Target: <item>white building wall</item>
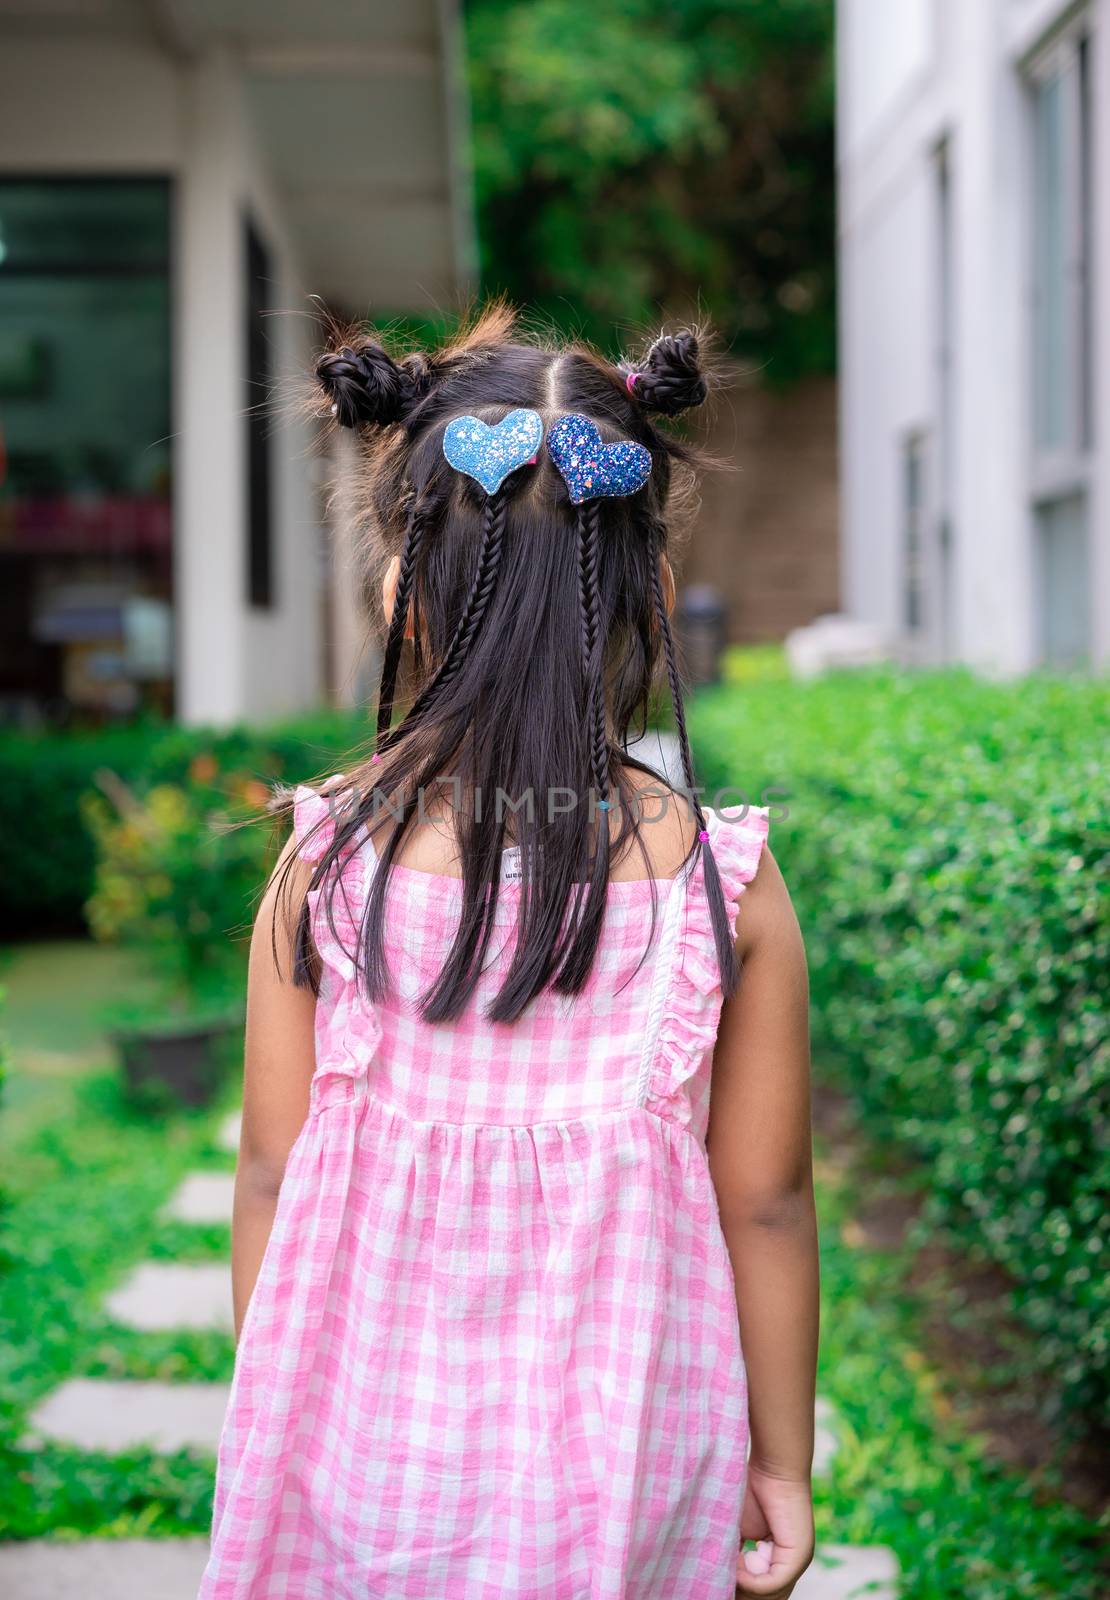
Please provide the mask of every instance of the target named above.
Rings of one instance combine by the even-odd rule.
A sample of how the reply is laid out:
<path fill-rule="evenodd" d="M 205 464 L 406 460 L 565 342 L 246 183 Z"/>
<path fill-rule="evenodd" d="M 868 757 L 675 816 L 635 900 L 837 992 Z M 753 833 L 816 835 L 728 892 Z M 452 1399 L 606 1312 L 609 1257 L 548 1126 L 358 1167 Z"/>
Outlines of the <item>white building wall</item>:
<path fill-rule="evenodd" d="M 995 5 L 954 7 L 943 69 L 953 85 L 953 292 L 958 333 L 954 341 L 951 427 L 954 451 L 951 512 L 955 538 L 950 633 L 958 657 L 988 672 L 1017 672 L 1035 664 L 1027 476 L 1029 256 L 1024 195 L 1027 163 L 1023 84 L 999 46 Z"/>
<path fill-rule="evenodd" d="M 1094 531 L 1091 572 L 1091 621 L 1095 662 L 1110 663 L 1110 438 L 1110 222 L 1110 107 L 1110 4 L 1101 0 L 1092 38 L 1092 69 L 1095 86 L 1092 158 L 1096 193 L 1102 195 L 1102 204 L 1096 204 L 1092 244 L 1096 272 L 1094 334 L 1092 357 L 1093 403 L 1097 446 L 1094 458 L 1091 491 L 1091 526 Z"/>
<path fill-rule="evenodd" d="M 917 83 L 927 71 L 935 47 L 935 0 L 898 0 L 893 5 L 883 0 L 839 0 L 837 16 L 840 43 L 838 68 L 839 136 L 843 156 L 850 159 L 862 154 L 890 117 L 898 117 Z"/>
<path fill-rule="evenodd" d="M 846 608 L 897 635 L 908 657 L 963 659 L 989 671 L 1018 672 L 1037 664 L 1040 641 L 1031 463 L 1032 230 L 1029 106 L 1024 64 L 1057 22 L 1076 10 L 1060 0 L 985 0 L 973 6 L 954 0 L 841 0 L 838 10 L 838 53 L 844 596 Z M 911 432 L 924 439 L 926 619 L 915 640 L 905 633 L 906 556 L 903 451 Z M 1095 660 L 1110 655 L 1107 449 L 1097 443 L 1091 508 Z M 1094 35 L 1092 59 L 1096 175 L 1110 171 L 1108 0 L 1096 0 L 1086 9 Z M 1110 412 L 1109 337 L 1101 309 L 1109 282 L 1106 207 L 1097 208 L 1095 245 L 1096 429 Z M 949 152 L 950 310 L 944 324 L 937 150 Z M 939 532 L 946 515 L 954 534 L 946 568 Z M 946 326 L 951 368 L 946 392 L 941 361 Z"/>
<path fill-rule="evenodd" d="M 5 170 L 22 174 L 92 175 L 115 172 L 165 175 L 175 171 L 182 149 L 180 81 L 177 71 L 162 53 L 135 42 L 91 36 L 15 36 L 5 36 L 0 54 L 0 149 Z"/>
<path fill-rule="evenodd" d="M 0 56 L 0 144 L 9 170 L 44 175 L 156 174 L 174 181 L 174 583 L 176 706 L 184 721 L 221 723 L 314 705 L 324 699 L 319 512 L 315 502 L 309 429 L 290 414 L 289 393 L 309 361 L 312 334 L 296 255 L 253 140 L 238 72 L 229 58 L 216 52 L 191 63 L 172 63 L 163 53 L 126 40 L 59 36 L 7 40 Z M 275 267 L 274 306 L 281 312 L 272 319 L 273 363 L 279 379 L 273 422 L 275 605 L 264 611 L 250 608 L 246 594 L 245 357 L 243 226 L 248 209 L 272 253 Z M 43 113 L 43 85 L 50 84 L 49 115 Z"/>
<path fill-rule="evenodd" d="M 183 159 L 181 163 L 177 365 L 181 472 L 176 573 L 179 597 L 179 712 L 184 720 L 224 722 L 247 715 L 258 718 L 318 703 L 323 696 L 318 516 L 312 495 L 310 438 L 305 424 L 293 419 L 292 388 L 308 364 L 310 327 L 297 259 L 253 141 L 241 77 L 226 54 L 217 51 L 185 70 Z M 246 372 L 244 224 L 249 213 L 271 255 L 275 277 L 269 333 L 273 368 L 271 490 L 274 577 L 272 606 L 260 609 L 249 605 L 246 581 Z"/>
<path fill-rule="evenodd" d="M 178 485 L 175 510 L 175 603 L 178 662 L 177 711 L 183 721 L 224 723 L 246 710 L 246 637 L 243 625 L 245 476 L 241 415 L 244 392 L 240 197 L 244 179 L 242 110 L 238 84 L 226 61 L 216 57 L 191 70 L 183 83 L 184 137 L 177 205 L 178 227 L 175 348 Z"/>
<path fill-rule="evenodd" d="M 842 244 L 841 349 L 842 504 L 845 528 L 853 534 L 844 544 L 844 597 L 849 611 L 894 628 L 902 604 L 903 580 L 900 544 L 882 533 L 900 527 L 902 496 L 900 441 L 928 424 L 932 400 L 930 304 L 930 194 L 927 171 L 916 171 L 884 208 L 862 218 Z M 876 451 L 873 441 L 881 435 L 888 447 Z M 896 363 L 886 358 L 892 348 L 900 353 Z"/>

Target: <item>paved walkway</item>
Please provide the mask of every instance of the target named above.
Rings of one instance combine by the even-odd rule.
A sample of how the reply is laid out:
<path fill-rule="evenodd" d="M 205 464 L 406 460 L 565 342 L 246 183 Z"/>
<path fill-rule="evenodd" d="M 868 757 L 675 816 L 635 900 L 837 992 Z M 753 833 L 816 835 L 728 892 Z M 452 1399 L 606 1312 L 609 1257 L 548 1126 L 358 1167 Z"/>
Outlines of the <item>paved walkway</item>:
<path fill-rule="evenodd" d="M 166 1452 L 189 1446 L 215 1454 L 227 1396 L 227 1385 L 212 1383 L 166 1383 L 75 1378 L 57 1387 L 28 1418 L 27 1442 L 56 1440 L 111 1454 L 144 1444 Z M 206 1539 L 59 1542 L 42 1540 L 0 1546 L 0 1594 L 7 1600 L 195 1600 L 207 1548 Z M 232 1327 L 229 1270 L 224 1263 L 197 1264 L 147 1261 L 135 1268 L 105 1302 L 116 1321 L 140 1329 Z M 897 1563 L 888 1550 L 826 1546 L 796 1591 L 797 1600 L 894 1600 Z M 230 1222 L 233 1184 L 229 1174 L 197 1172 L 188 1175 L 165 1209 L 165 1216 L 193 1223 Z M 837 1449 L 836 1416 L 827 1401 L 818 1400 L 815 1474 L 829 1472 Z M 224 1150 L 237 1150 L 240 1127 L 238 1112 L 222 1123 L 216 1143 Z"/>
<path fill-rule="evenodd" d="M 207 1554 L 207 1540 L 195 1538 L 175 1540 L 138 1540 L 61 1542 L 39 1540 L 0 1546 L 0 1593 L 8 1600 L 195 1600 Z"/>

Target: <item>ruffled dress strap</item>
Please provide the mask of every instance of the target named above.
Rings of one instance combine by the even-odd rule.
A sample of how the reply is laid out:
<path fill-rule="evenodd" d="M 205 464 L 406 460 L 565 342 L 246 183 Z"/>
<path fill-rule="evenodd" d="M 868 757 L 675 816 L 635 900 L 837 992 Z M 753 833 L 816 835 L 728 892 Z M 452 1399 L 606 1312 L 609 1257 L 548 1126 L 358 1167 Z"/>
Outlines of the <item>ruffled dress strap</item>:
<path fill-rule="evenodd" d="M 663 950 L 661 979 L 666 986 L 660 1004 L 658 1026 L 649 1033 L 644 1073 L 646 1087 L 641 1103 L 667 1120 L 681 1122 L 703 1138 L 708 1110 L 708 1062 L 715 1044 L 723 996 L 711 913 L 706 890 L 704 853 L 699 853 L 679 890 L 669 950 Z M 709 843 L 721 881 L 731 937 L 735 937 L 741 898 L 757 872 L 769 833 L 770 819 L 768 809 L 738 805 L 705 812 Z"/>
<path fill-rule="evenodd" d="M 337 773 L 318 788 L 300 785 L 294 793 L 293 822 L 297 853 L 316 868 L 307 895 L 311 933 L 322 967 L 316 1014 L 316 1071 L 312 1083 L 312 1109 L 317 1112 L 339 1101 L 357 1100 L 365 1088 L 365 1079 L 381 1039 L 381 1025 L 375 1007 L 361 991 L 358 960 L 365 907 L 376 859 L 364 828 L 356 829 L 323 873 L 318 868 L 336 842 L 336 835 L 357 795 Z"/>
<path fill-rule="evenodd" d="M 735 939 L 740 903 L 746 888 L 755 877 L 769 833 L 770 819 L 768 809 L 735 804 L 706 812 L 710 843 L 723 891 L 731 938 Z M 700 857 L 689 880 L 685 928 L 683 969 L 701 992 L 711 995 L 719 986 L 719 975 L 712 921 L 705 883 L 704 860 Z"/>
<path fill-rule="evenodd" d="M 337 824 L 342 807 L 349 798 L 349 792 L 342 789 L 344 775 L 337 773 L 326 780 L 319 790 L 304 784 L 298 785 L 294 793 L 293 825 L 297 851 L 301 858 L 314 864 L 322 859 L 333 843 Z"/>

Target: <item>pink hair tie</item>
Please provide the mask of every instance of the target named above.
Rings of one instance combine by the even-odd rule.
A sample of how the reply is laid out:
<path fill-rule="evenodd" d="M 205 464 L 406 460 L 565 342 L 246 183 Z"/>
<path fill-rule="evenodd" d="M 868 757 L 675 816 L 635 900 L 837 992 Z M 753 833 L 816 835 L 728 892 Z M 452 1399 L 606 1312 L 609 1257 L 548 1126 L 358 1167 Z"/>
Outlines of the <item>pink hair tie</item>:
<path fill-rule="evenodd" d="M 701 829 L 698 836 L 701 842 L 709 842 L 710 838 L 709 830 Z"/>
<path fill-rule="evenodd" d="M 626 376 L 625 383 L 627 391 L 631 394 L 634 394 L 635 386 L 641 375 L 638 371 L 629 371 Z"/>
<path fill-rule="evenodd" d="M 375 751 L 372 755 L 372 762 L 376 763 L 381 761 L 381 755 Z"/>

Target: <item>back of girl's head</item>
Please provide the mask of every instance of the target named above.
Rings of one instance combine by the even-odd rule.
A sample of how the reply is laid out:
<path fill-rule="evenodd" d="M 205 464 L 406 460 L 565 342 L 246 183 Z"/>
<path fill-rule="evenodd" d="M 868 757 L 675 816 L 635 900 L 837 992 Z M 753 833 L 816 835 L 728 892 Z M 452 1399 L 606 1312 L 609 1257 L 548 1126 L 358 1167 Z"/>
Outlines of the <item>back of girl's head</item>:
<path fill-rule="evenodd" d="M 375 747 L 348 770 L 349 805 L 317 874 L 321 882 L 356 830 L 375 827 L 379 854 L 357 955 L 367 994 L 379 1000 L 391 987 L 383 935 L 387 876 L 424 796 L 448 782 L 462 863 L 461 914 L 453 946 L 421 1007 L 429 1021 L 457 1017 L 474 991 L 488 947 L 508 821 L 524 863 L 515 953 L 489 1016 L 509 1022 L 545 987 L 576 993 L 589 976 L 601 931 L 613 854 L 642 839 L 632 773 L 643 768 L 622 749 L 631 730 L 640 730 L 660 675 L 670 693 L 689 791 L 695 789 L 662 571 L 677 474 L 689 482 L 695 452 L 655 420 L 679 415 L 707 397 L 697 335 L 687 330 L 655 339 L 639 361 L 611 364 L 580 344 L 556 348 L 518 338 L 512 313 L 496 306 L 441 351 L 394 357 L 371 335 L 335 338 L 315 367 L 325 410 L 357 437 L 363 516 L 373 534 L 368 546 L 399 559 L 395 600 L 384 644 Z M 492 494 L 450 464 L 443 451 L 447 426 L 467 415 L 492 426 L 519 408 L 540 414 L 546 440 L 558 418 L 572 413 L 593 422 L 605 444 L 628 439 L 650 452 L 651 474 L 635 492 L 575 503 L 545 444 Z M 736 985 L 736 968 L 724 902 L 699 802 L 691 799 L 726 994 Z M 414 638 L 412 699 L 402 717 L 394 705 L 406 632 Z M 381 839 L 383 809 L 398 820 Z"/>

